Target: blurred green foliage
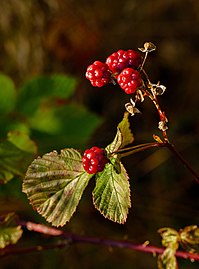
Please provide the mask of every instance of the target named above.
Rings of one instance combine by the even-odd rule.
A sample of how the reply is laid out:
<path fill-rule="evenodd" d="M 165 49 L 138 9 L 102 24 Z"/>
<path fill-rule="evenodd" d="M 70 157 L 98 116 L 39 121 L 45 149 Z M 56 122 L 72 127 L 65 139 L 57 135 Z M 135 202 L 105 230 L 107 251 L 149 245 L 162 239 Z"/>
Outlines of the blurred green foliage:
<path fill-rule="evenodd" d="M 6 133 L 13 130 L 22 131 L 32 136 L 37 143 L 38 144 L 39 152 L 48 152 L 49 150 L 56 149 L 58 150 L 65 147 L 72 147 L 83 148 L 93 132 L 102 121 L 98 116 L 91 112 L 83 106 L 72 100 L 72 97 L 77 86 L 77 80 L 71 76 L 62 75 L 40 76 L 27 81 L 17 91 L 11 79 L 4 75 L 0 75 L 1 106 L 2 114 L 1 112 L 0 133 L 1 137 L 5 136 Z"/>

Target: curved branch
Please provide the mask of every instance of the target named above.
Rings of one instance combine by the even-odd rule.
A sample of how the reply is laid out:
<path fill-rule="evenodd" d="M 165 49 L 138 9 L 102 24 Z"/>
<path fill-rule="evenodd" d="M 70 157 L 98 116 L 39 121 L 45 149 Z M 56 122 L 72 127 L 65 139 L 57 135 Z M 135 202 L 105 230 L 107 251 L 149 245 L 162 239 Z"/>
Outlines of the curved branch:
<path fill-rule="evenodd" d="M 53 236 L 61 237 L 63 240 L 57 243 L 45 245 L 35 246 L 24 248 L 9 248 L 9 247 L 0 250 L 0 256 L 4 257 L 4 256 L 29 253 L 31 252 L 40 251 L 58 248 L 60 249 L 72 244 L 81 243 L 85 243 L 98 245 L 112 247 L 122 248 L 126 248 L 147 253 L 158 254 L 162 254 L 165 249 L 159 247 L 151 246 L 144 244 L 135 244 L 130 241 L 124 240 L 120 240 L 104 239 L 96 237 L 76 235 L 76 234 L 67 233 L 61 230 L 43 225 L 30 222 L 21 222 L 19 224 L 31 231 L 32 231 Z M 191 253 L 182 251 L 176 251 L 176 257 L 185 259 L 189 259 L 192 261 L 199 261 L 199 254 L 195 253 Z"/>

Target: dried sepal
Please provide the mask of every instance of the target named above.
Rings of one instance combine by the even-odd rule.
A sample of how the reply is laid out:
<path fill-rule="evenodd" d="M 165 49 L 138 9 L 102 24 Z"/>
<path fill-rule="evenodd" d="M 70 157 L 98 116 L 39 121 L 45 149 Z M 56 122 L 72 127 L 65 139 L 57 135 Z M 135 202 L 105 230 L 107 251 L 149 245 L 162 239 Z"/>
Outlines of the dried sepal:
<path fill-rule="evenodd" d="M 190 225 L 192 226 L 188 226 L 183 229 L 182 228 L 179 232 L 180 242 L 183 248 L 184 248 L 191 252 L 198 252 L 199 250 L 199 229 L 197 225 Z"/>
<path fill-rule="evenodd" d="M 150 87 L 153 94 L 156 95 L 160 95 L 164 94 L 165 90 L 166 90 L 166 86 L 162 85 L 161 86 L 159 81 L 157 84 L 153 84 L 149 85 L 152 87 Z"/>
<path fill-rule="evenodd" d="M 142 113 L 135 107 L 135 103 L 132 99 L 131 97 L 130 102 L 127 103 L 126 102 L 125 107 L 128 113 L 132 116 L 133 116 L 137 113 Z"/>
<path fill-rule="evenodd" d="M 163 132 L 167 130 L 168 128 L 168 126 L 167 126 L 165 121 L 160 121 L 158 124 L 158 126 L 159 130 L 163 131 Z"/>
<path fill-rule="evenodd" d="M 137 48 L 142 52 L 151 52 L 155 50 L 156 50 L 156 46 L 151 42 L 146 42 L 145 41 L 144 46 L 143 48 Z"/>
<path fill-rule="evenodd" d="M 165 247 L 171 247 L 177 249 L 179 244 L 178 245 L 179 240 L 179 236 L 178 232 L 174 229 L 170 228 L 162 228 L 158 230 L 158 231 L 162 238 L 162 245 Z"/>

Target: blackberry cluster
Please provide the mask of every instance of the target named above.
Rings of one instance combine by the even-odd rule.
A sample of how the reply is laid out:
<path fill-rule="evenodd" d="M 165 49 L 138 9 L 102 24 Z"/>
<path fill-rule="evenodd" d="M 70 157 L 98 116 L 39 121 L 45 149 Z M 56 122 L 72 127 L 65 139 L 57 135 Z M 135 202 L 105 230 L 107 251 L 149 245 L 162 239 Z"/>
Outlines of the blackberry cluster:
<path fill-rule="evenodd" d="M 134 93 L 138 87 L 142 86 L 142 81 L 140 73 L 137 71 L 141 63 L 142 59 L 139 53 L 135 51 L 131 50 L 123 51 L 125 50 L 119 50 L 113 53 L 106 59 L 105 63 L 99 62 L 101 61 L 96 61 L 87 68 L 86 74 L 86 78 L 90 81 L 93 86 L 97 87 L 101 87 L 107 84 L 116 80 L 121 88 L 126 92 L 124 93 L 130 94 Z"/>
<path fill-rule="evenodd" d="M 95 173 L 103 171 L 105 166 L 108 161 L 108 159 L 106 156 L 105 150 L 101 148 L 95 146 L 90 149 L 87 149 L 84 153 L 82 160 L 85 171 L 90 174 L 95 174 Z"/>

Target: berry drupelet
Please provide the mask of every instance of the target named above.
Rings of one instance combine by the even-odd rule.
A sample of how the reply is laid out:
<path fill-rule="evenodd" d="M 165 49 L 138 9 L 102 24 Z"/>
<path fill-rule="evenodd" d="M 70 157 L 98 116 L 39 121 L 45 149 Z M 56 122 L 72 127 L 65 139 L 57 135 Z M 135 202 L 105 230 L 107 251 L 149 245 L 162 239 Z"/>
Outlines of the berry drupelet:
<path fill-rule="evenodd" d="M 103 171 L 103 170 L 105 166 L 108 161 L 108 159 L 106 156 L 105 150 L 101 148 L 93 146 L 91 149 L 87 149 L 84 153 L 82 160 L 85 171 L 90 174 L 95 174 L 95 173 Z"/>

